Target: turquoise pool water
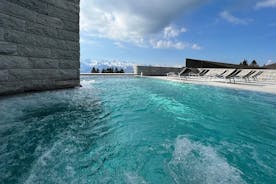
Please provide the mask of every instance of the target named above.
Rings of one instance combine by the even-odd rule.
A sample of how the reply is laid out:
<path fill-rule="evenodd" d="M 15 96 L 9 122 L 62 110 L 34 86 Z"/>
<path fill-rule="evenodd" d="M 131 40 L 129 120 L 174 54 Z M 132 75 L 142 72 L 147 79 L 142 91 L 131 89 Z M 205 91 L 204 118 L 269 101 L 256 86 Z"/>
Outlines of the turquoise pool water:
<path fill-rule="evenodd" d="M 152 79 L 128 77 L 82 77 L 83 88 L 79 89 L 55 91 L 21 95 L 0 99 L 0 183 L 148 183 L 157 184 L 182 183 L 212 183 L 276 183 L 276 96 L 267 94 L 187 84 L 182 84 Z"/>

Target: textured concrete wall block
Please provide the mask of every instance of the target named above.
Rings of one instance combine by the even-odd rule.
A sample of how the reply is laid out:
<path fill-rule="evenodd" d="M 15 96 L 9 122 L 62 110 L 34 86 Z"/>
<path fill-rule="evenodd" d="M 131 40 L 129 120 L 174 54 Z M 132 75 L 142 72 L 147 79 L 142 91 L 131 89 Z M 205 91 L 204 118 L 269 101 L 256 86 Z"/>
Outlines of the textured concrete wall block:
<path fill-rule="evenodd" d="M 79 32 L 79 0 L 0 0 L 0 95 L 17 93 L 29 91 L 63 88 L 79 86 L 80 80 L 79 70 L 80 66 L 79 57 L 80 57 Z"/>
<path fill-rule="evenodd" d="M 60 29 L 57 29 L 39 24 L 32 22 L 26 22 L 26 32 L 33 34 L 54 38 L 59 38 L 63 39 L 63 37 L 60 37 L 59 34 L 58 30 Z"/>
<path fill-rule="evenodd" d="M 0 82 L 0 95 L 5 95 L 17 93 L 24 92 L 24 87 L 21 82 L 17 82 L 19 81 L 15 82 Z"/>
<path fill-rule="evenodd" d="M 63 29 L 64 25 L 62 24 L 64 24 L 62 20 L 58 18 L 54 17 L 47 16 L 39 14 L 37 14 L 35 21 L 36 23 L 46 25 L 44 26 L 56 28 Z"/>
<path fill-rule="evenodd" d="M 1 0 L 0 3 L 0 12 L 4 14 L 9 15 L 22 20 L 26 21 L 26 25 L 28 21 L 29 22 L 40 24 L 41 24 L 47 27 L 50 27 L 62 29 L 63 27 L 63 23 L 61 19 L 55 17 L 51 17 L 44 14 L 41 14 L 13 3 L 11 3 L 6 0 Z"/>
<path fill-rule="evenodd" d="M 63 40 L 73 41 L 77 41 L 79 40 L 79 36 L 78 32 L 75 32 L 64 30 L 63 29 L 46 26 L 42 25 L 44 24 L 39 24 L 32 22 L 26 22 L 26 32 L 34 34 L 41 36 L 43 36 L 60 39 Z M 58 27 L 64 27 L 62 26 L 58 25 L 60 26 Z"/>
<path fill-rule="evenodd" d="M 16 17 L 26 21 L 34 21 L 36 18 L 37 13 L 34 12 L 18 5 L 14 3 L 11 3 L 6 0 L 1 0 L 0 3 L 0 12 L 5 14 L 8 15 Z"/>
<path fill-rule="evenodd" d="M 79 42 L 71 41 L 69 41 L 59 40 L 56 45 L 58 45 L 57 49 L 58 48 L 66 50 L 71 50 L 78 51 L 80 50 L 80 46 Z"/>
<path fill-rule="evenodd" d="M 14 3 L 20 6 L 25 8 L 36 12 L 41 13 L 47 14 L 47 8 L 48 4 L 43 2 L 39 0 L 6 0 L 9 2 Z"/>
<path fill-rule="evenodd" d="M 58 70 L 52 69 L 9 69 L 9 75 L 8 80 L 11 81 L 18 81 L 33 80 L 37 80 L 52 79 L 56 79 L 59 77 L 59 73 Z"/>
<path fill-rule="evenodd" d="M 62 9 L 52 5 L 48 5 L 48 10 L 47 12 L 49 16 L 55 17 L 65 20 L 70 21 L 75 23 L 79 21 L 79 13 L 77 12 L 66 10 Z"/>
<path fill-rule="evenodd" d="M 30 80 L 34 78 L 32 71 L 33 70 L 23 69 L 9 69 L 8 80 L 11 82 L 13 82 L 25 80 Z"/>
<path fill-rule="evenodd" d="M 4 55 L 0 55 L 0 69 L 28 69 L 32 68 L 32 63 L 30 63 L 29 59 L 25 57 L 11 56 Z"/>
<path fill-rule="evenodd" d="M 59 71 L 55 69 L 33 69 L 32 72 L 33 72 L 33 76 L 34 76 L 36 77 L 32 79 L 37 79 L 41 80 L 46 79 L 54 79 L 52 80 L 58 79 L 59 75 Z"/>
<path fill-rule="evenodd" d="M 56 81 L 56 88 L 69 88 L 73 86 L 80 86 L 80 81 L 78 80 L 67 80 L 63 81 Z"/>
<path fill-rule="evenodd" d="M 62 9 L 66 11 L 71 11 L 77 13 L 78 13 L 78 2 L 77 4 L 69 1 L 67 0 L 41 0 L 41 1 L 51 4 L 51 5 Z"/>
<path fill-rule="evenodd" d="M 52 58 L 61 59 L 72 59 L 70 60 L 78 59 L 79 61 L 80 55 L 79 51 L 65 50 L 55 49 L 51 49 L 51 54 Z"/>
<path fill-rule="evenodd" d="M 58 69 L 59 67 L 59 60 L 46 58 L 29 58 L 29 60 L 32 64 L 33 69 Z"/>
<path fill-rule="evenodd" d="M 4 40 L 8 42 L 17 43 L 22 43 L 26 42 L 26 36 L 25 38 L 26 33 L 25 32 L 21 32 L 12 30 L 5 30 L 4 33 Z"/>
<path fill-rule="evenodd" d="M 25 31 L 25 21 L 11 16 L 0 13 L 0 27 L 12 29 L 16 30 Z"/>
<path fill-rule="evenodd" d="M 59 80 L 74 80 L 79 78 L 79 70 L 73 69 L 60 69 L 59 72 L 60 77 Z"/>
<path fill-rule="evenodd" d="M 72 41 L 68 41 L 56 39 L 47 38 L 49 39 L 40 39 L 43 40 L 43 44 L 46 48 L 47 44 L 50 48 L 62 49 L 60 50 L 71 51 L 78 51 L 80 50 L 80 46 L 78 42 Z"/>
<path fill-rule="evenodd" d="M 0 82 L 4 82 L 8 81 L 8 70 L 6 70 L 0 69 Z"/>
<path fill-rule="evenodd" d="M 50 58 L 52 57 L 51 53 L 51 49 L 47 48 L 42 48 L 30 46 L 22 45 L 20 45 L 18 43 L 17 48 L 17 52 L 19 56 L 31 57 L 46 58 Z"/>
<path fill-rule="evenodd" d="M 75 4 L 79 4 L 80 2 L 80 0 L 66 0 Z"/>
<path fill-rule="evenodd" d="M 68 41 L 68 42 L 61 40 L 56 39 L 48 37 L 40 36 L 34 34 L 30 34 L 25 32 L 11 31 L 6 30 L 4 34 L 4 39 L 5 41 L 10 42 L 27 45 L 40 47 L 51 48 L 68 49 L 77 50 L 78 48 L 75 44 Z"/>
<path fill-rule="evenodd" d="M 65 30 L 74 32 L 78 33 L 79 31 L 79 25 L 73 22 L 67 21 L 64 20 L 63 23 L 64 23 L 63 27 Z"/>
<path fill-rule="evenodd" d="M 13 3 L 15 3 L 20 6 L 30 10 L 33 11 L 37 12 L 37 13 L 53 17 L 69 19 L 70 17 L 72 21 L 78 22 L 78 19 L 74 18 L 77 16 L 78 18 L 78 8 L 71 4 L 70 6 L 70 2 L 62 0 L 54 1 L 46 0 L 48 1 L 42 0 L 6 0 Z"/>
<path fill-rule="evenodd" d="M 22 83 L 24 83 L 24 91 L 38 91 L 48 89 L 55 89 L 56 87 L 55 81 L 53 80 L 31 80 L 27 82 L 23 81 Z"/>
<path fill-rule="evenodd" d="M 60 60 L 59 63 L 59 68 L 62 69 L 75 69 L 80 67 L 80 61 L 78 60 Z"/>
<path fill-rule="evenodd" d="M 13 43 L 4 42 L 0 42 L 0 55 L 16 55 L 17 53 L 17 45 Z"/>
<path fill-rule="evenodd" d="M 4 39 L 4 29 L 0 28 L 0 41 L 3 41 Z"/>
<path fill-rule="evenodd" d="M 58 38 L 66 40 L 75 41 L 79 42 L 77 41 L 79 41 L 79 36 L 78 32 L 74 32 L 63 30 L 57 30 L 58 34 Z"/>

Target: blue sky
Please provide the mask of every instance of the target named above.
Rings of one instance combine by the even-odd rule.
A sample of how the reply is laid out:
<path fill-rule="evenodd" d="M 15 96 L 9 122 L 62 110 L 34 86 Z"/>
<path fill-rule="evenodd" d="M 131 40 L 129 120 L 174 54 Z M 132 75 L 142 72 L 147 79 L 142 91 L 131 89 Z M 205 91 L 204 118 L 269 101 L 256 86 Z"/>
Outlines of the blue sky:
<path fill-rule="evenodd" d="M 81 0 L 81 15 L 80 26 L 81 34 L 80 38 L 81 46 L 81 60 L 87 59 L 96 60 L 121 60 L 139 64 L 156 65 L 183 65 L 186 58 L 192 58 L 239 63 L 244 59 L 251 61 L 254 59 L 261 65 L 276 61 L 276 0 L 161 0 L 110 0 L 106 1 L 100 0 Z"/>

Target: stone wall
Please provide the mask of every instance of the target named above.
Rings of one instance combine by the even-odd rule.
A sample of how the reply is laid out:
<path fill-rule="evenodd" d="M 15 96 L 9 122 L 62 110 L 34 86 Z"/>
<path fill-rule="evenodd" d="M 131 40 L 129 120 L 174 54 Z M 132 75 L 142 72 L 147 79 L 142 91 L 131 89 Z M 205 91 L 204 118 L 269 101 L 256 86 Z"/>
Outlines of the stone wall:
<path fill-rule="evenodd" d="M 141 75 L 139 74 L 143 73 L 143 75 L 148 76 L 165 76 L 168 74 L 166 73 L 172 72 L 179 73 L 181 70 L 181 68 L 171 67 L 164 67 L 148 66 L 134 66 L 134 73 L 137 75 Z"/>
<path fill-rule="evenodd" d="M 31 91 L 53 89 L 79 86 L 80 49 L 79 40 L 79 0 L 0 0 L 0 95 Z"/>

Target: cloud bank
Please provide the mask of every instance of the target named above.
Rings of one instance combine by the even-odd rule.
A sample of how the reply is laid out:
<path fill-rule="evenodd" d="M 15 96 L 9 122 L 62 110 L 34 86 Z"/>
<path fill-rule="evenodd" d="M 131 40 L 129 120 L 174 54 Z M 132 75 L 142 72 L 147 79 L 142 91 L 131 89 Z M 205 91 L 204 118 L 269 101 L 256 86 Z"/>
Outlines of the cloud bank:
<path fill-rule="evenodd" d="M 162 40 L 150 40 L 150 44 L 151 44 L 153 48 L 158 49 L 169 49 L 173 48 L 178 50 L 182 50 L 188 47 L 189 45 L 189 44 L 184 42 L 178 41 Z"/>
<path fill-rule="evenodd" d="M 105 38 L 118 42 L 125 42 L 134 44 L 139 46 L 152 45 L 150 40 L 155 39 L 159 36 L 159 40 L 162 39 L 167 39 L 162 42 L 159 42 L 159 48 L 175 48 L 179 49 L 185 48 L 184 43 L 174 40 L 177 36 L 188 31 L 184 28 L 178 28 L 171 26 L 171 23 L 179 17 L 179 16 L 193 8 L 198 6 L 206 0 L 127 0 L 111 0 L 107 1 L 99 0 L 81 0 L 80 26 L 81 32 L 92 37 Z M 164 34 L 160 37 L 160 33 Z"/>
<path fill-rule="evenodd" d="M 177 28 L 171 27 L 173 26 L 167 26 L 169 27 L 165 27 L 164 30 L 164 37 L 167 38 L 173 38 L 178 36 L 182 33 L 186 32 L 187 30 L 187 29 L 183 27 L 179 29 Z"/>
<path fill-rule="evenodd" d="M 242 25 L 246 25 L 248 24 L 253 20 L 249 19 L 245 19 L 239 18 L 233 15 L 229 12 L 228 11 L 224 11 L 220 13 L 220 17 L 230 23 Z"/>
<path fill-rule="evenodd" d="M 272 7 L 276 7 L 276 0 L 263 0 L 259 2 L 256 4 L 257 9 L 258 8 L 265 8 Z"/>

